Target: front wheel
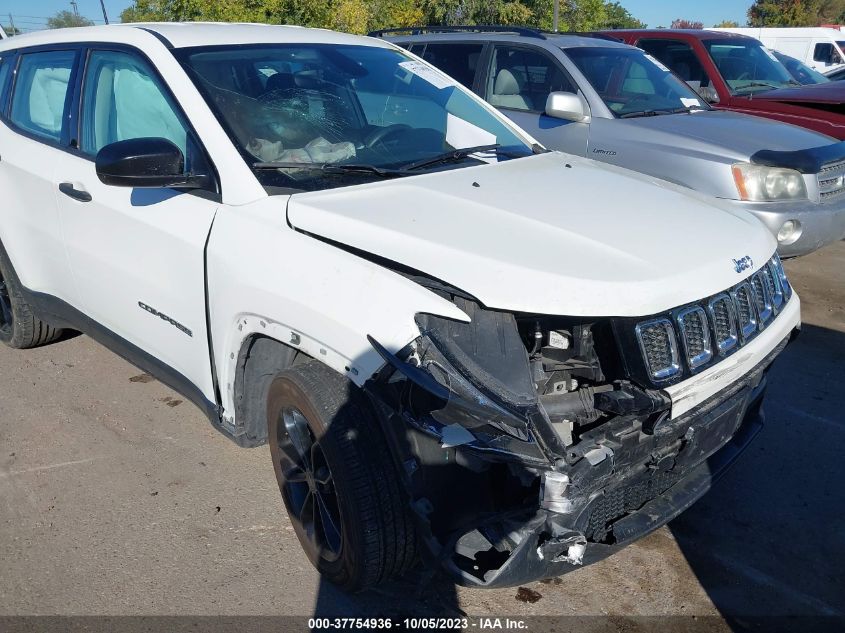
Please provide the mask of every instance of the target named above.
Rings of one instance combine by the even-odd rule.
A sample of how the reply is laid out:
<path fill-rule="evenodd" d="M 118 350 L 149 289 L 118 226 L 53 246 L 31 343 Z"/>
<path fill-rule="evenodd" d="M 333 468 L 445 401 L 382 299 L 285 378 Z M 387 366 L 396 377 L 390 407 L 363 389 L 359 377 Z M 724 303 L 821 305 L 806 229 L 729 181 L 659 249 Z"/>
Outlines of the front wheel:
<path fill-rule="evenodd" d="M 381 429 L 355 386 L 342 376 L 316 361 L 309 361 L 281 372 L 271 383 L 268 398 L 268 436 L 275 473 L 288 514 L 298 538 L 312 564 L 330 581 L 350 591 L 359 590 L 406 571 L 415 559 L 415 535 L 407 503 Z"/>

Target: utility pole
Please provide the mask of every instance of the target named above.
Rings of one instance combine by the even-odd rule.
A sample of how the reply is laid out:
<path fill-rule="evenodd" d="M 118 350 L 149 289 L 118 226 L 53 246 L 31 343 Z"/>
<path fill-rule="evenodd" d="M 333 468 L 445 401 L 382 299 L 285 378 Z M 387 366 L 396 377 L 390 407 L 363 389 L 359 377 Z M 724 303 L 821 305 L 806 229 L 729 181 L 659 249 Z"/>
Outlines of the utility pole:
<path fill-rule="evenodd" d="M 104 2 L 104 0 L 100 0 L 103 16 L 105 24 L 109 25 L 109 20 Z"/>
<path fill-rule="evenodd" d="M 553 24 L 553 31 L 558 33 L 559 27 L 559 18 L 560 0 L 554 0 Z"/>
<path fill-rule="evenodd" d="M 11 34 L 11 36 L 17 35 L 17 31 L 15 27 L 13 17 L 11 13 L 9 15 Z"/>
<path fill-rule="evenodd" d="M 74 13 L 74 15 L 78 17 L 79 16 L 78 7 L 76 0 L 70 0 L 70 3 L 73 9 Z"/>

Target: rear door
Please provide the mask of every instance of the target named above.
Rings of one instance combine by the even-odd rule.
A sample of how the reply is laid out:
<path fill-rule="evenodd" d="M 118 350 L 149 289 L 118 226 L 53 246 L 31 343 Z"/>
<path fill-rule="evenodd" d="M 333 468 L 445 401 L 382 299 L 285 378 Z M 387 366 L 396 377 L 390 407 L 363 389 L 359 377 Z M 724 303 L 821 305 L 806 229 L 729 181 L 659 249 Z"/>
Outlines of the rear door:
<path fill-rule="evenodd" d="M 2 195 L 0 206 L 0 237 L 22 283 L 29 290 L 53 296 L 75 305 L 78 300 L 61 235 L 55 187 L 52 178 L 55 165 L 66 153 L 72 87 L 79 49 L 71 45 L 55 48 L 24 49 L 17 54 L 6 52 L 0 54 L 0 191 Z"/>
<path fill-rule="evenodd" d="M 210 162 L 186 116 L 157 72 L 140 52 L 129 48 L 89 48 L 80 89 L 80 113 L 74 153 L 65 153 L 56 163 L 54 178 L 71 269 L 79 287 L 83 311 L 103 328 L 114 346 L 149 363 L 175 387 L 190 397 L 193 384 L 209 402 L 215 399 L 206 326 L 205 246 L 219 202 L 216 196 L 170 189 L 135 189 L 105 185 L 96 176 L 94 159 L 98 151 L 110 143 L 136 138 L 155 137 L 168 139 L 181 149 L 186 158 L 186 169 L 198 173 L 211 170 Z"/>
<path fill-rule="evenodd" d="M 484 77 L 483 95 L 486 100 L 547 147 L 582 156 L 586 154 L 590 124 L 563 120 L 547 116 L 544 111 L 549 92 L 559 91 L 577 94 L 577 88 L 561 64 L 545 51 L 539 48 L 512 44 L 495 44 Z"/>

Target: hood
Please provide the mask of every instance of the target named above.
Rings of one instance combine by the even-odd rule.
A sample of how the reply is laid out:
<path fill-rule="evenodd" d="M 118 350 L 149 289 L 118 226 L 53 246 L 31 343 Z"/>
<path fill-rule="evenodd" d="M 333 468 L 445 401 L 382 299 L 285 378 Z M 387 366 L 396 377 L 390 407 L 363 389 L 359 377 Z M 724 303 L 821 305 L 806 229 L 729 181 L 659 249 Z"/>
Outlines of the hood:
<path fill-rule="evenodd" d="M 802 103 L 816 103 L 839 104 L 845 102 L 845 82 L 831 81 L 833 82 L 789 88 L 777 89 L 753 94 L 753 100 L 763 100 Z"/>
<path fill-rule="evenodd" d="M 732 160 L 746 160 L 760 150 L 793 151 L 809 149 L 827 145 L 836 142 L 833 138 L 804 128 L 764 118 L 725 111 L 712 111 L 623 119 L 613 121 L 613 136 L 647 143 L 651 146 L 665 146 L 668 151 L 675 152 L 679 150 L 700 152 L 711 156 L 728 158 Z"/>
<path fill-rule="evenodd" d="M 531 313 L 579 316 L 642 316 L 652 314 L 723 291 L 754 271 L 737 274 L 733 260 L 750 256 L 755 270 L 764 264 L 775 251 L 774 238 L 752 214 L 718 208 L 715 200 L 627 170 L 555 152 L 514 160 L 292 196 L 288 204 L 288 221 L 294 228 L 391 260 L 456 286 L 491 308 Z"/>

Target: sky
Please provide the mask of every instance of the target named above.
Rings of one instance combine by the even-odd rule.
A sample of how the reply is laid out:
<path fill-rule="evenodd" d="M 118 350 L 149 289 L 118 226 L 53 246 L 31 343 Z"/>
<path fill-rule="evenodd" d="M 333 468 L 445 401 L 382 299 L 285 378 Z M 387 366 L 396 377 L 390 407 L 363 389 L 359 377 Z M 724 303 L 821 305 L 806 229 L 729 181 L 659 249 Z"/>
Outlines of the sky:
<path fill-rule="evenodd" d="M 747 11 L 751 4 L 751 0 L 675 0 L 671 2 L 664 0 L 620 0 L 620 4 L 629 10 L 634 17 L 646 23 L 652 28 L 660 26 L 669 26 L 674 19 L 679 18 L 695 21 L 702 21 L 705 27 L 709 27 L 724 20 L 733 20 L 744 26 L 747 19 Z"/>
<path fill-rule="evenodd" d="M 637 18 L 647 23 L 650 27 L 667 26 L 676 18 L 702 21 L 707 27 L 728 18 L 744 25 L 750 0 L 674 0 L 670 2 L 665 0 L 621 0 L 621 4 L 625 7 Z M 36 29 L 45 25 L 48 17 L 63 9 L 72 10 L 69 0 L 0 0 L 0 22 L 7 23 L 9 12 L 15 17 L 16 26 L 25 31 Z M 80 14 L 99 23 L 103 20 L 99 0 L 76 0 Z M 120 12 L 130 4 L 132 0 L 104 0 L 109 17 L 114 21 L 118 21 Z"/>

